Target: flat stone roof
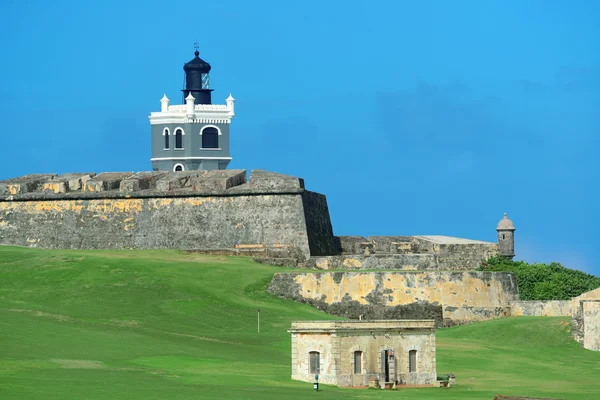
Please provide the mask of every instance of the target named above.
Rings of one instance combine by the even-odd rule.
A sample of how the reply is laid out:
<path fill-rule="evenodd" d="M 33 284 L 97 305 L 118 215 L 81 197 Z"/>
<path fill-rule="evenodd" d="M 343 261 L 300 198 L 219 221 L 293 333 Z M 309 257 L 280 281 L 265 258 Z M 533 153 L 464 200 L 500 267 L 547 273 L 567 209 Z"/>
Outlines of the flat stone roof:
<path fill-rule="evenodd" d="M 369 334 L 372 332 L 391 331 L 397 331 L 418 330 L 429 329 L 433 330 L 435 327 L 435 320 L 410 320 L 355 320 L 333 321 L 293 321 L 291 329 L 287 331 L 291 333 L 331 333 L 341 331 L 364 331 Z"/>
<path fill-rule="evenodd" d="M 439 235 L 418 235 L 414 237 L 432 242 L 438 244 L 495 244 L 495 243 L 478 240 L 467 239 L 463 238 L 454 237 Z"/>
<path fill-rule="evenodd" d="M 58 200 L 73 199 L 180 197 L 279 194 L 296 194 L 304 192 L 304 182 L 301 178 L 260 170 L 253 170 L 248 181 L 246 170 L 236 170 L 191 171 L 179 172 L 157 171 L 138 172 L 68 173 L 60 175 L 56 174 L 34 174 L 0 181 L 0 201 Z"/>

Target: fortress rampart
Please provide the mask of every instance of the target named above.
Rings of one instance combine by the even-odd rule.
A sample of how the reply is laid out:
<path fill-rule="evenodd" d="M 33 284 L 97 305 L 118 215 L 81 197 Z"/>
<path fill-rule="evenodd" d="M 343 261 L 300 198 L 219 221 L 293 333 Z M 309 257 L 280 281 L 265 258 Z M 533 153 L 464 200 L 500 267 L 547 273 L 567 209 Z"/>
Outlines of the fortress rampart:
<path fill-rule="evenodd" d="M 335 272 L 313 273 L 276 273 L 269 287 L 269 291 L 275 295 L 312 305 L 328 313 L 354 319 L 413 319 L 417 317 L 436 320 L 437 326 L 450 326 L 510 315 L 510 302 L 518 299 L 518 290 L 516 280 L 513 274 L 500 272 L 462 272 L 426 271 L 428 272 Z"/>
<path fill-rule="evenodd" d="M 340 246 L 341 256 L 328 256 L 314 257 L 304 265 L 311 268 L 325 270 L 415 270 L 457 270 L 461 271 L 478 269 L 482 262 L 498 254 L 498 244 L 481 241 L 451 237 L 429 235 L 431 236 L 371 236 L 367 238 L 356 236 L 342 236 L 338 238 Z"/>
<path fill-rule="evenodd" d="M 254 169 L 247 183 L 245 170 L 216 170 L 212 171 L 120 173 L 47 175 L 31 175 L 0 182 L 0 244 L 50 248 L 91 249 L 166 248 L 193 250 L 212 250 L 267 251 L 273 254 L 304 260 L 313 255 L 335 254 L 336 249 L 325 195 L 304 190 L 304 180 Z"/>

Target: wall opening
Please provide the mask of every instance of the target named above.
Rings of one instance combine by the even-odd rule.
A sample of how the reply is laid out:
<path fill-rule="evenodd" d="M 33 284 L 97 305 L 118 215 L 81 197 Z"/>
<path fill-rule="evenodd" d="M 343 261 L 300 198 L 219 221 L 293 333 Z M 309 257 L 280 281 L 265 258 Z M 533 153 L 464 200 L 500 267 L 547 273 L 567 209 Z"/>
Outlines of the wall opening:
<path fill-rule="evenodd" d="M 164 149 L 169 149 L 170 143 L 169 144 L 169 139 L 170 133 L 168 129 L 165 129 L 163 133 L 164 137 Z"/>
<path fill-rule="evenodd" d="M 219 147 L 218 142 L 218 132 L 216 128 L 209 127 L 202 130 L 202 148 L 217 148 Z"/>
<path fill-rule="evenodd" d="M 393 382 L 391 373 L 395 369 L 393 368 L 394 356 L 393 350 L 382 350 L 381 353 L 381 379 L 385 382 Z"/>
<path fill-rule="evenodd" d="M 183 148 L 183 144 L 182 140 L 183 132 L 181 129 L 177 129 L 175 133 L 175 148 L 177 149 L 181 149 Z"/>
<path fill-rule="evenodd" d="M 320 369 L 320 353 L 318 352 L 314 352 L 314 351 L 309 353 L 309 373 L 312 374 L 318 374 Z"/>
<path fill-rule="evenodd" d="M 362 352 L 360 351 L 355 351 L 354 354 L 354 374 L 362 374 Z"/>
<path fill-rule="evenodd" d="M 180 172 L 185 170 L 184 166 L 181 164 L 176 164 L 173 169 L 174 172 Z"/>
<path fill-rule="evenodd" d="M 410 350 L 409 353 L 409 372 L 414 373 L 412 372 L 417 372 L 417 350 Z"/>

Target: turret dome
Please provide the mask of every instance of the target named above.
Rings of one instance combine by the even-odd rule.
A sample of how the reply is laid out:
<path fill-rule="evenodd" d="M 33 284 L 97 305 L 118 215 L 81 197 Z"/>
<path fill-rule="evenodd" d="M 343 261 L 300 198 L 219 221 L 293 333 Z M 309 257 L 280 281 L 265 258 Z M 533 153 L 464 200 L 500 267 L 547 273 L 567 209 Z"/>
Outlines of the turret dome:
<path fill-rule="evenodd" d="M 503 217 L 499 222 L 496 229 L 497 231 L 504 230 L 508 230 L 513 231 L 517 228 L 515 228 L 513 223 L 508 217 L 507 212 L 506 214 L 505 212 Z"/>
<path fill-rule="evenodd" d="M 196 50 L 194 59 L 193 59 L 184 65 L 184 71 L 188 72 L 189 71 L 198 71 L 202 73 L 206 73 L 210 72 L 211 68 L 210 64 L 203 60 L 199 57 L 199 51 Z"/>

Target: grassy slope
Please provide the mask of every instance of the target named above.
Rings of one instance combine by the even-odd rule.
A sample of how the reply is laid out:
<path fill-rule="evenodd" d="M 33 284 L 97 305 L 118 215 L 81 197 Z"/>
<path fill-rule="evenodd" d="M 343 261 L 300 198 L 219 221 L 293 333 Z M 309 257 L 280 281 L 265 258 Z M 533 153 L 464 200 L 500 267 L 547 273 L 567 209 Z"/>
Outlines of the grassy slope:
<path fill-rule="evenodd" d="M 492 399 L 495 393 L 548 396 L 570 399 L 591 399 L 598 390 L 596 378 L 600 372 L 600 354 L 582 349 L 569 339 L 569 318 L 513 318 L 438 330 L 438 373 L 455 372 L 459 386 L 451 389 L 405 389 L 397 392 L 347 389 L 325 386 L 319 394 L 312 393 L 310 384 L 292 381 L 290 377 L 290 338 L 286 330 L 294 319 L 332 319 L 311 307 L 272 297 L 265 289 L 273 273 L 282 268 L 255 264 L 244 258 L 211 257 L 168 251 L 89 252 L 36 250 L 0 246 L 0 399 L 180 399 L 199 398 L 274 399 L 316 396 L 323 399 L 345 398 Z M 261 334 L 256 333 L 256 307 L 261 307 Z"/>

